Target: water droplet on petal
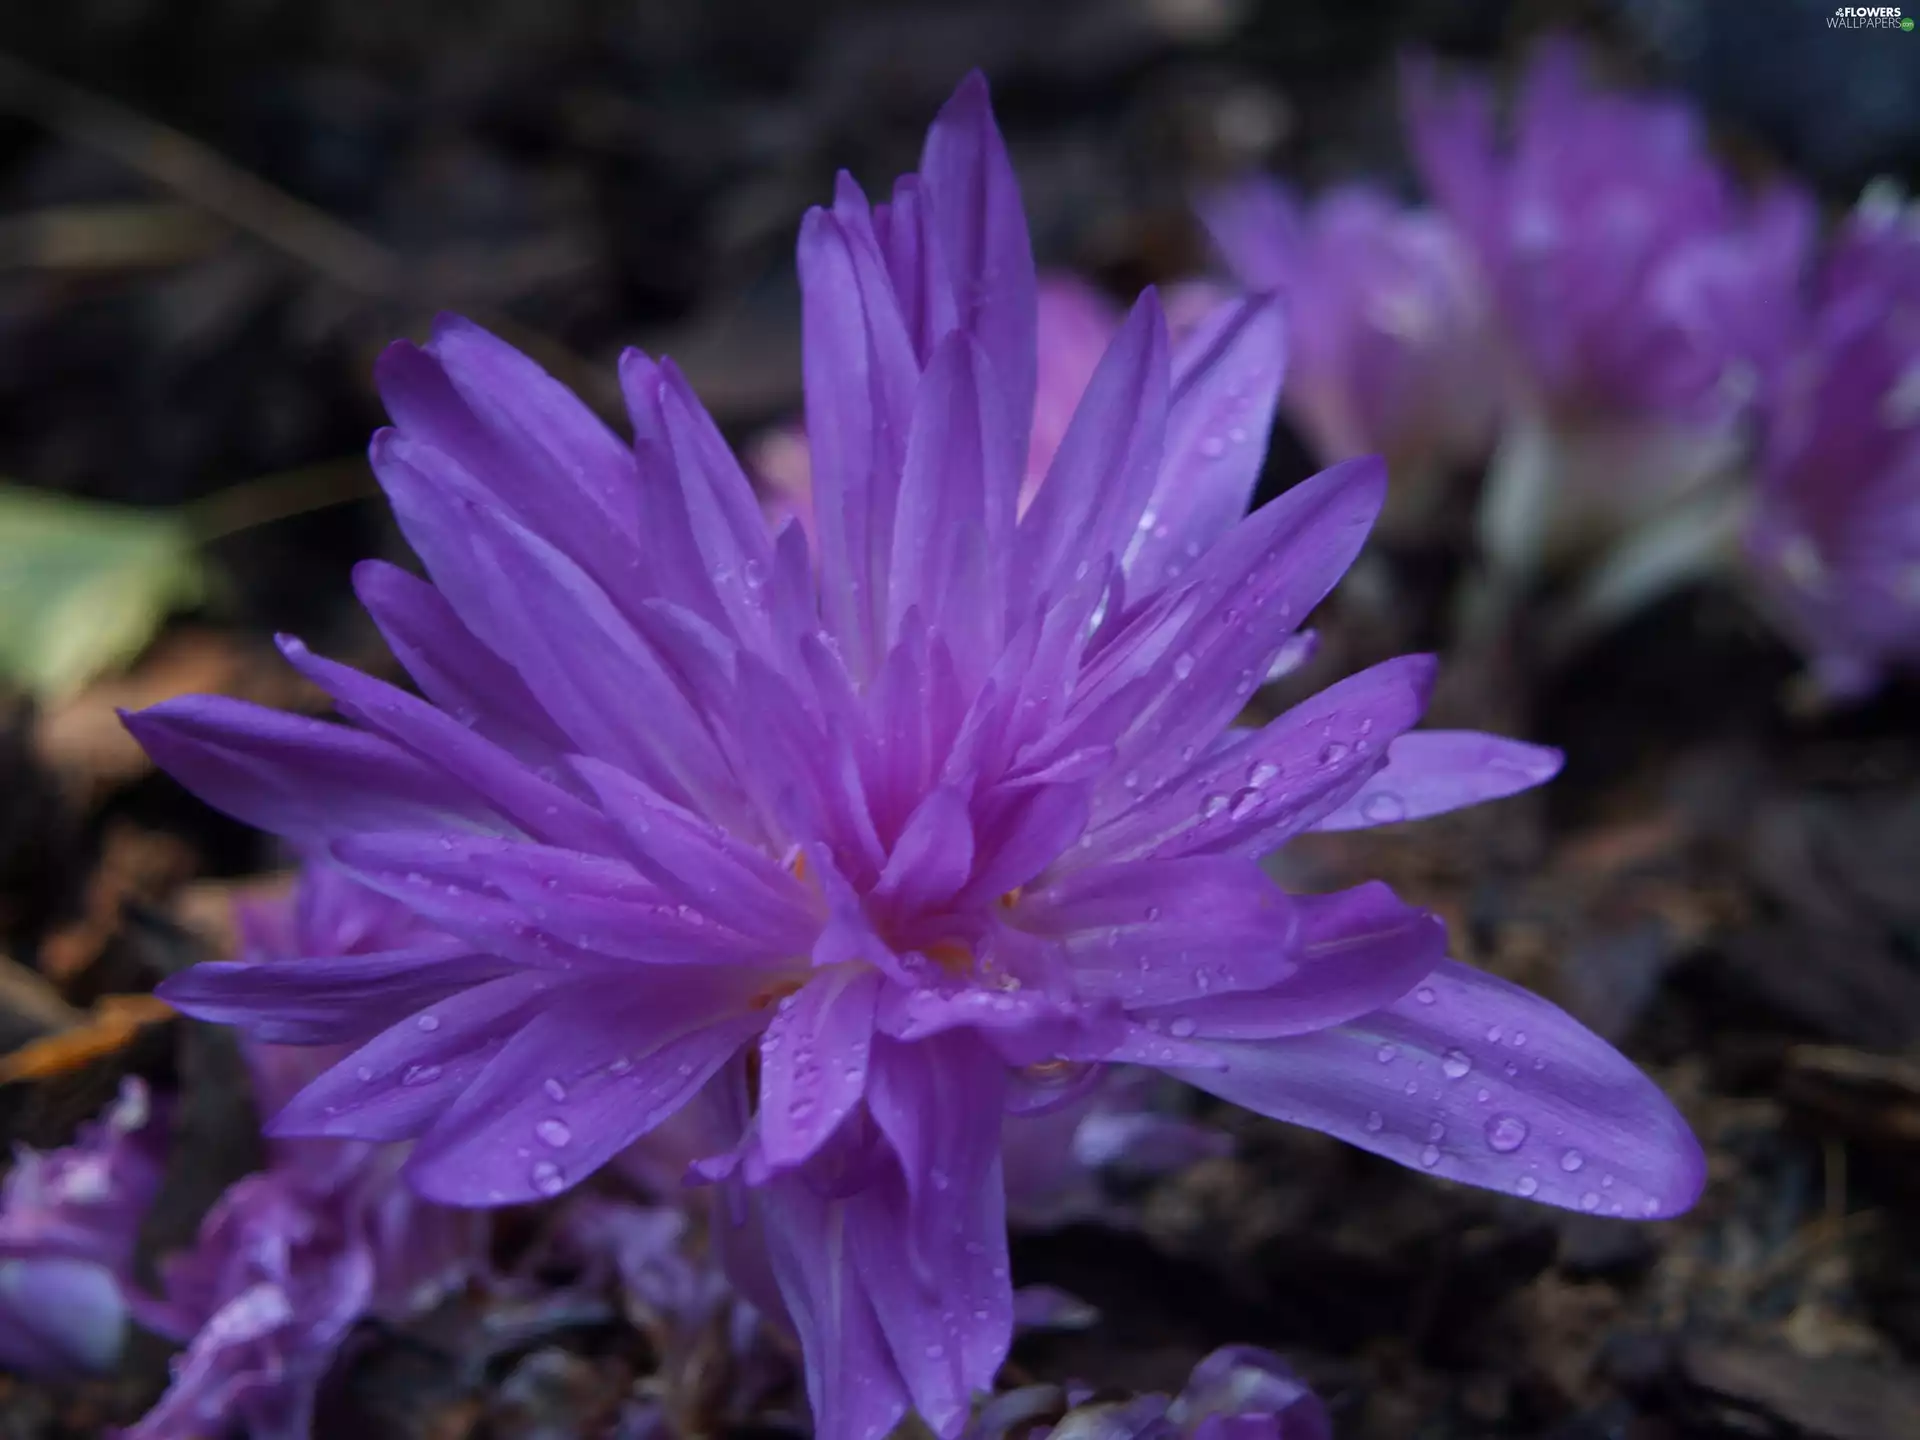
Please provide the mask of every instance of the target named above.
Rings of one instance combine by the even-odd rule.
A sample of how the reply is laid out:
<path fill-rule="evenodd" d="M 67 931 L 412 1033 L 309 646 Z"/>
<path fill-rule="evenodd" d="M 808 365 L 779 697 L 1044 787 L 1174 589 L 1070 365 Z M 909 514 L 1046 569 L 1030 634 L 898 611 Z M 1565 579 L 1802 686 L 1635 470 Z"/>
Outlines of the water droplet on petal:
<path fill-rule="evenodd" d="M 548 1077 L 543 1083 L 543 1090 L 548 1097 L 557 1103 L 566 1101 L 567 1091 L 563 1083 L 555 1077 Z"/>
<path fill-rule="evenodd" d="M 430 1013 L 418 1015 L 415 1022 L 418 1029 L 423 1032 L 432 1033 L 440 1028 L 441 1022 L 438 1017 Z"/>
<path fill-rule="evenodd" d="M 1406 806 L 1399 796 L 1391 792 L 1382 790 L 1368 795 L 1361 805 L 1361 816 L 1372 824 L 1392 824 L 1406 819 Z"/>
<path fill-rule="evenodd" d="M 428 1064 L 410 1066 L 402 1075 L 401 1082 L 403 1086 L 415 1087 L 431 1083 L 439 1078 L 443 1072 L 441 1066 Z"/>
<path fill-rule="evenodd" d="M 1472 1059 L 1464 1052 L 1458 1049 L 1450 1049 L 1443 1054 L 1442 1065 L 1443 1073 L 1450 1079 L 1457 1080 L 1463 1078 L 1472 1070 Z"/>
<path fill-rule="evenodd" d="M 1258 804 L 1260 797 L 1259 791 L 1251 787 L 1245 787 L 1236 792 L 1231 802 L 1230 817 L 1236 819 L 1242 818 Z"/>
<path fill-rule="evenodd" d="M 1615 1183 L 1615 1176 L 1611 1174 L 1607 1174 L 1602 1177 L 1601 1184 L 1603 1188 L 1611 1188 Z"/>
<path fill-rule="evenodd" d="M 1589 1212 L 1597 1210 L 1601 1197 L 1595 1192 L 1589 1191 L 1582 1194 L 1579 1201 L 1579 1206 L 1582 1211 Z"/>
<path fill-rule="evenodd" d="M 1531 1175 L 1521 1177 L 1515 1185 L 1517 1193 L 1523 1197 L 1531 1197 L 1536 1194 L 1539 1187 L 1537 1179 Z"/>
<path fill-rule="evenodd" d="M 1418 1094 L 1418 1080 L 1409 1080 L 1404 1087 L 1405 1094 L 1411 1095 Z"/>
<path fill-rule="evenodd" d="M 1510 1153 L 1518 1149 L 1526 1140 L 1531 1130 L 1524 1120 L 1510 1113 L 1503 1113 L 1492 1116 L 1485 1126 L 1486 1139 L 1490 1148 L 1499 1153 Z"/>
<path fill-rule="evenodd" d="M 1525 1046 L 1527 1042 L 1527 1034 L 1523 1031 L 1515 1031 L 1510 1042 L 1514 1048 L 1521 1048 Z"/>
<path fill-rule="evenodd" d="M 1378 1134 L 1384 1127 L 1384 1117 L 1377 1111 L 1370 1111 L 1365 1120 L 1365 1128 L 1368 1133 Z"/>
<path fill-rule="evenodd" d="M 1438 1121 L 1434 1121 L 1430 1126 L 1428 1132 L 1429 1141 L 1437 1142 L 1443 1139 L 1445 1135 L 1445 1125 Z"/>
<path fill-rule="evenodd" d="M 566 1188 L 564 1174 L 558 1165 L 550 1161 L 542 1160 L 533 1166 L 530 1173 L 530 1182 L 535 1190 L 542 1195 L 550 1196 L 557 1195 Z"/>
<path fill-rule="evenodd" d="M 1204 798 L 1201 808 L 1201 814 L 1203 818 L 1213 818 L 1226 809 L 1229 802 L 1226 796 L 1216 792 L 1208 795 Z"/>
<path fill-rule="evenodd" d="M 1658 1214 L 1661 1208 L 1661 1203 L 1656 1197 L 1648 1197 L 1643 1204 L 1642 1209 L 1645 1216 L 1652 1217 Z"/>
<path fill-rule="evenodd" d="M 1161 909 L 1157 906 L 1148 906 L 1144 913 L 1145 920 L 1149 923 L 1156 922 L 1161 916 Z"/>
<path fill-rule="evenodd" d="M 1334 765 L 1345 759 L 1350 752 L 1350 747 L 1341 742 L 1333 741 L 1324 746 L 1319 755 L 1319 762 L 1324 765 Z"/>
<path fill-rule="evenodd" d="M 1487 1089 L 1483 1087 L 1477 1091 L 1476 1096 L 1477 1103 L 1485 1104 L 1489 1102 L 1491 1098 L 1491 1092 Z"/>
<path fill-rule="evenodd" d="M 1250 767 L 1247 778 L 1249 786 L 1260 789 L 1280 774 L 1280 767 L 1270 761 L 1263 760 Z"/>
<path fill-rule="evenodd" d="M 1195 667 L 1194 657 L 1189 653 L 1183 652 L 1175 657 L 1172 667 L 1176 679 L 1183 681 L 1190 677 Z"/>
<path fill-rule="evenodd" d="M 631 1060 L 624 1056 L 615 1059 L 608 1066 L 608 1073 L 615 1076 L 621 1076 L 631 1071 L 633 1064 Z"/>
<path fill-rule="evenodd" d="M 571 1129 L 566 1123 L 557 1119 L 548 1118 L 538 1122 L 535 1127 L 535 1135 L 545 1144 L 556 1149 L 565 1147 L 572 1139 Z"/>
<path fill-rule="evenodd" d="M 362 1082 L 369 1082 L 374 1078 L 375 1072 L 372 1067 L 363 1065 L 356 1068 L 356 1077 Z"/>
<path fill-rule="evenodd" d="M 1423 1167 L 1431 1169 L 1436 1166 L 1440 1158 L 1441 1153 L 1437 1145 L 1427 1144 L 1420 1153 L 1420 1162 Z"/>
<path fill-rule="evenodd" d="M 1398 1047 L 1390 1043 L 1381 1043 L 1376 1052 L 1376 1058 L 1380 1064 L 1389 1064 L 1395 1059 L 1398 1053 Z"/>
<path fill-rule="evenodd" d="M 1417 988 L 1414 993 L 1416 1000 L 1423 1005 L 1433 1005 L 1436 1001 L 1436 994 L 1432 987 L 1423 985 Z"/>
<path fill-rule="evenodd" d="M 1202 439 L 1198 447 L 1201 454 L 1208 459 L 1218 458 L 1225 453 L 1226 443 L 1220 436 L 1209 436 Z"/>
<path fill-rule="evenodd" d="M 1173 1018 L 1168 1027 L 1169 1033 L 1177 1038 L 1190 1038 L 1197 1032 L 1197 1024 L 1192 1018 L 1183 1016 Z"/>
<path fill-rule="evenodd" d="M 1565 1172 L 1572 1173 L 1579 1171 L 1585 1163 L 1583 1154 L 1576 1149 L 1569 1149 L 1560 1158 L 1560 1166 Z"/>

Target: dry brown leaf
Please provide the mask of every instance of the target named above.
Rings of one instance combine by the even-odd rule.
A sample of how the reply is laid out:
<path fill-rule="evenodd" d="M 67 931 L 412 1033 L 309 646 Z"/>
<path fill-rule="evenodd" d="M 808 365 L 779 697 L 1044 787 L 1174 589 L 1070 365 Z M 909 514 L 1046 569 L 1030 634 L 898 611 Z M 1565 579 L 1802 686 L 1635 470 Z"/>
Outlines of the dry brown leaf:
<path fill-rule="evenodd" d="M 110 826 L 103 839 L 101 859 L 88 883 L 81 917 L 47 936 L 38 955 L 39 971 L 58 985 L 67 985 L 91 968 L 119 926 L 123 907 L 130 901 L 157 903 L 193 873 L 196 859 L 187 845 L 178 838 L 120 823 Z"/>
<path fill-rule="evenodd" d="M 145 1026 L 173 1018 L 175 1011 L 153 995 L 110 995 L 101 997 L 83 1023 L 70 1030 L 31 1042 L 0 1059 L 0 1083 L 54 1078 L 74 1072 L 121 1050 Z"/>

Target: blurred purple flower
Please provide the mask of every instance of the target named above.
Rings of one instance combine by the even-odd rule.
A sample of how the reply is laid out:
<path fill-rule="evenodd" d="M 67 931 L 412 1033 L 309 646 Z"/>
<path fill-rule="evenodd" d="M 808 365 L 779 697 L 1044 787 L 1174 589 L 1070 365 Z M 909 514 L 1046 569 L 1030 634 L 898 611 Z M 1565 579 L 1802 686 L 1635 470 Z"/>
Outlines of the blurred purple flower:
<path fill-rule="evenodd" d="M 1814 206 L 1798 189 L 1778 184 L 1751 198 L 1741 192 L 1709 153 L 1694 113 L 1680 100 L 1607 91 L 1591 83 L 1581 47 L 1559 39 L 1539 46 L 1521 81 L 1507 139 L 1498 134 L 1491 86 L 1442 76 L 1429 61 L 1408 66 L 1405 100 L 1413 147 L 1426 182 L 1477 263 L 1506 352 L 1507 428 L 1482 510 L 1482 541 L 1498 566 L 1522 571 L 1603 545 L 1732 470 L 1740 456 L 1739 423 L 1767 374 L 1782 361 L 1800 326 L 1801 291 L 1815 230 Z"/>
<path fill-rule="evenodd" d="M 1206 196 L 1199 211 L 1233 277 L 1250 290 L 1282 296 L 1292 358 L 1284 403 L 1326 464 L 1373 452 L 1387 456 L 1396 495 L 1414 484 L 1435 482 L 1446 468 L 1485 461 L 1503 393 L 1481 282 L 1452 225 L 1434 213 L 1404 208 L 1384 193 L 1362 185 L 1337 188 L 1306 208 L 1278 182 L 1256 177 Z"/>
<path fill-rule="evenodd" d="M 143 1325 L 186 1346 L 166 1394 L 128 1434 L 131 1440 L 188 1440 L 235 1431 L 262 1440 L 302 1440 L 311 1433 L 314 1395 L 351 1329 L 365 1317 L 400 1320 L 431 1306 L 481 1268 L 486 1237 L 483 1216 L 420 1201 L 399 1179 L 404 1148 L 351 1141 L 278 1138 L 269 1142 L 269 1167 L 234 1183 L 210 1211 L 192 1248 L 161 1262 L 162 1295 L 130 1294 L 134 1315 Z M 289 954 L 330 955 L 345 969 L 362 946 L 418 940 L 423 929 L 408 912 L 325 866 L 313 866 L 289 902 L 251 907 L 242 914 L 246 968 L 273 968 Z M 247 1049 L 258 1106 L 264 1114 L 277 1110 L 336 1057 L 325 1052 L 252 1044 Z"/>
<path fill-rule="evenodd" d="M 1413 145 L 1427 184 L 1474 254 L 1522 371 L 1518 380 L 1554 410 L 1656 414 L 1696 423 L 1721 421 L 1751 398 L 1759 369 L 1777 360 L 1793 339 L 1798 317 L 1797 294 L 1813 236 L 1812 203 L 1799 191 L 1779 185 L 1752 199 L 1743 196 L 1709 154 L 1694 113 L 1680 100 L 1608 92 L 1592 85 L 1580 47 L 1559 39 L 1539 46 L 1521 82 L 1507 143 L 1497 136 L 1491 87 L 1476 81 L 1443 82 L 1428 62 L 1409 66 L 1406 99 Z"/>
<path fill-rule="evenodd" d="M 984 1405 L 967 1432 L 968 1440 L 1332 1440 L 1331 1424 L 1323 1404 L 1277 1355 L 1251 1346 L 1227 1346 L 1202 1359 L 1179 1396 L 1143 1395 L 1123 1400 L 1103 1400 L 1051 1386 L 1033 1386 L 994 1397 Z"/>
<path fill-rule="evenodd" d="M 1108 1200 L 1101 1180 L 1105 1172 L 1136 1180 L 1183 1169 L 1203 1159 L 1232 1152 L 1231 1139 L 1220 1131 L 1154 1109 L 1151 1091 L 1155 1078 L 1151 1072 L 1122 1068 L 1094 1077 L 1095 1083 L 1061 1103 L 1023 1114 L 1010 1114 L 1003 1130 L 1002 1149 L 1009 1222 L 1020 1228 L 1043 1229 L 1095 1218 L 1120 1227 L 1132 1223 L 1127 1211 Z"/>
<path fill-rule="evenodd" d="M 1245 517 L 1280 381 L 1279 314 L 1262 298 L 1208 316 L 1175 351 L 1154 294 L 1142 296 L 1108 348 L 1032 504 L 1018 508 L 1036 393 L 1036 277 L 1014 176 L 977 76 L 935 120 L 918 173 L 872 207 L 849 179 L 803 223 L 799 250 L 817 566 L 797 523 L 769 536 L 746 477 L 675 367 L 629 351 L 620 366 L 637 439 L 628 447 L 526 358 L 464 321 L 443 320 L 428 348 L 392 347 L 378 373 L 396 427 L 375 439 L 372 459 L 432 585 L 383 564 L 360 568 L 360 592 L 425 700 L 284 643 L 292 663 L 333 695 L 350 728 L 205 696 L 169 702 L 127 720 L 155 759 L 210 802 L 330 856 L 447 936 L 408 937 L 384 954 L 196 967 L 165 987 L 181 1009 L 280 1041 L 359 1045 L 280 1112 L 278 1133 L 417 1140 L 407 1175 L 430 1199 L 491 1206 L 557 1196 L 699 1097 L 712 1149 L 695 1168 L 753 1216 L 803 1350 L 820 1434 L 871 1440 L 915 1408 L 940 1436 L 956 1436 L 1006 1354 L 1013 1318 L 1001 1157 L 1002 1106 L 1060 1067 L 1139 1063 L 1430 1172 L 1567 1206 L 1652 1217 L 1685 1209 L 1701 1185 L 1701 1154 L 1673 1107 L 1623 1058 L 1550 1004 L 1445 958 L 1442 926 L 1375 883 L 1334 895 L 1289 897 L 1258 863 L 1294 833 L 1409 820 L 1529 788 L 1558 769 L 1558 753 L 1477 734 L 1415 732 L 1435 663 L 1407 656 L 1349 678 L 1251 734 L 1230 725 L 1359 549 L 1386 488 L 1379 465 L 1349 461 Z"/>
<path fill-rule="evenodd" d="M 159 1189 L 164 1166 L 164 1122 L 156 1119 L 147 1089 L 137 1077 L 124 1079 L 117 1098 L 97 1120 L 83 1126 L 73 1145 L 46 1153 L 20 1149 L 0 1191 L 0 1364 L 23 1373 L 58 1375 L 83 1370 L 107 1371 L 117 1363 L 128 1319 L 122 1287 L 130 1281 L 135 1245 L 142 1220 Z"/>
<path fill-rule="evenodd" d="M 1857 696 L 1875 688 L 1885 667 L 1920 664 L 1920 222 L 1897 198 L 1871 191 L 1845 225 L 1825 263 L 1807 339 L 1767 400 L 1756 505 L 1748 535 L 1748 555 L 1777 614 L 1814 659 L 1816 676 L 1834 696 Z"/>

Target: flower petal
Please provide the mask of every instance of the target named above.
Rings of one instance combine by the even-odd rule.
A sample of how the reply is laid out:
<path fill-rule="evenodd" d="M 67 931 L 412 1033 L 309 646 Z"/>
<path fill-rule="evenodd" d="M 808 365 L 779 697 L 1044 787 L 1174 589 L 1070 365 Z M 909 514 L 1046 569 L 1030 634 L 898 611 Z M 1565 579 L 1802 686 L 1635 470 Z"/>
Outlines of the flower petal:
<path fill-rule="evenodd" d="M 1462 731 L 1417 731 L 1397 736 L 1388 747 L 1388 762 L 1337 808 L 1314 823 L 1312 830 L 1337 831 L 1415 820 L 1509 796 L 1546 782 L 1559 772 L 1564 758 L 1561 751 L 1476 732 Z"/>
<path fill-rule="evenodd" d="M 759 1145 L 767 1163 L 776 1169 L 794 1167 L 812 1156 L 855 1107 L 864 1093 L 881 976 L 872 969 L 846 966 L 821 974 L 779 1004 L 760 1041 Z"/>
<path fill-rule="evenodd" d="M 1670 1217 L 1691 1207 L 1705 1180 L 1705 1158 L 1685 1122 L 1659 1089 L 1624 1057 L 1557 1007 L 1493 976 L 1448 961 L 1396 1004 L 1337 1028 L 1281 1041 L 1207 1043 L 1226 1068 L 1179 1072 L 1189 1083 L 1274 1118 L 1315 1128 L 1412 1168 L 1566 1208 L 1636 1219 Z"/>
<path fill-rule="evenodd" d="M 642 977 L 573 986 L 518 1031 L 417 1144 L 406 1168 L 410 1182 L 426 1198 L 455 1205 L 501 1205 L 546 1199 L 578 1183 L 639 1137 L 677 1111 L 765 1020 L 749 1008 L 748 982 L 723 970 L 698 977 L 676 972 L 664 983 L 643 983 Z"/>
<path fill-rule="evenodd" d="M 241 1027 L 250 1037 L 269 1044 L 300 1045 L 338 1044 L 362 1039 L 383 1029 L 395 1014 L 409 1014 L 441 999 L 502 976 L 514 967 L 493 956 L 474 953 L 456 939 L 436 937 L 406 949 L 376 953 L 251 962 L 206 962 L 165 979 L 156 992 L 171 1005 L 196 1019 Z"/>

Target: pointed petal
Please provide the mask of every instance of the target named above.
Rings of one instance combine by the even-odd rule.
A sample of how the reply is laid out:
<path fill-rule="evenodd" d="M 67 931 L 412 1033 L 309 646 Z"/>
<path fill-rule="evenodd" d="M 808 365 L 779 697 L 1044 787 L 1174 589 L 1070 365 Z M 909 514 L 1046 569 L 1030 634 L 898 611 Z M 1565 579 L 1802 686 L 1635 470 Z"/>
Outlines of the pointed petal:
<path fill-rule="evenodd" d="M 468 988 L 497 978 L 513 967 L 494 956 L 475 954 L 451 937 L 436 937 L 406 949 L 359 955 L 331 955 L 307 959 L 276 959 L 265 963 L 206 962 L 164 980 L 155 992 L 176 1008 L 197 1019 L 240 1027 L 255 1041 L 284 1045 L 338 1044 L 362 1039 L 384 1028 L 396 1014 L 409 1014 Z"/>
<path fill-rule="evenodd" d="M 877 971 L 861 967 L 842 967 L 822 974 L 780 1003 L 760 1042 L 761 1067 L 759 1117 L 760 1148 L 768 1164 L 777 1169 L 795 1167 L 814 1154 L 860 1101 L 865 1089 L 876 1002 L 882 979 Z"/>
<path fill-rule="evenodd" d="M 391 742 L 358 730 L 217 696 L 187 696 L 122 716 L 124 724 L 158 765 L 210 804 L 258 828 L 306 843 L 353 831 L 421 828 L 504 829 L 505 823 L 463 786 Z"/>
<path fill-rule="evenodd" d="M 575 1185 L 682 1106 L 741 1046 L 765 1018 L 750 1010 L 743 978 L 720 972 L 697 977 L 678 971 L 668 983 L 643 983 L 641 977 L 572 986 L 516 1033 L 416 1145 L 407 1165 L 408 1180 L 426 1199 L 470 1206 L 535 1202 Z"/>
<path fill-rule="evenodd" d="M 286 1137 L 321 1136 L 379 1141 L 407 1140 L 429 1129 L 502 1048 L 549 1000 L 561 976 L 522 970 L 432 1001 L 430 1006 L 391 1025 L 303 1088 L 267 1124 L 269 1134 Z M 388 1010 L 387 1019 L 403 1011 Z"/>
<path fill-rule="evenodd" d="M 1434 1174 L 1567 1208 L 1631 1218 L 1662 1218 L 1690 1208 L 1705 1181 L 1705 1158 L 1685 1122 L 1655 1085 L 1619 1053 L 1555 1006 L 1497 978 L 1448 961 L 1405 999 L 1350 1024 L 1289 1040 L 1208 1043 L 1226 1069 L 1180 1072 L 1189 1083 L 1274 1118 L 1315 1128 L 1400 1163 Z"/>
<path fill-rule="evenodd" d="M 1304 1034 L 1347 1022 L 1387 1006 L 1407 994 L 1446 957 L 1446 928 L 1434 915 L 1401 903 L 1384 884 L 1371 882 L 1333 895 L 1296 897 L 1299 933 L 1287 973 L 1265 987 L 1247 993 L 1201 996 L 1137 1018 L 1160 1020 L 1169 1032 L 1205 1038 L 1258 1039 Z"/>
<path fill-rule="evenodd" d="M 1389 746 L 1387 763 L 1336 809 L 1315 822 L 1313 829 L 1323 831 L 1347 830 L 1420 819 L 1515 794 L 1548 781 L 1560 771 L 1564 757 L 1560 751 L 1471 731 L 1415 731 L 1397 737 Z"/>
<path fill-rule="evenodd" d="M 920 184 L 946 264 L 958 325 L 981 343 L 1004 390 L 1012 433 L 1025 438 L 1031 429 L 1037 374 L 1037 277 L 1018 182 L 993 115 L 986 81 L 976 70 L 964 80 L 929 128 L 919 167 Z"/>
<path fill-rule="evenodd" d="M 1185 339 L 1174 359 L 1164 450 L 1156 483 L 1126 555 L 1130 594 L 1140 599 L 1185 573 L 1246 514 L 1264 461 L 1288 357 L 1285 326 L 1278 298 L 1251 298 L 1224 307 Z"/>

